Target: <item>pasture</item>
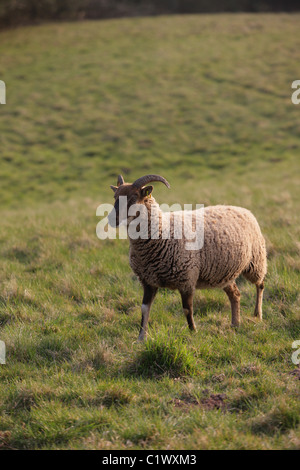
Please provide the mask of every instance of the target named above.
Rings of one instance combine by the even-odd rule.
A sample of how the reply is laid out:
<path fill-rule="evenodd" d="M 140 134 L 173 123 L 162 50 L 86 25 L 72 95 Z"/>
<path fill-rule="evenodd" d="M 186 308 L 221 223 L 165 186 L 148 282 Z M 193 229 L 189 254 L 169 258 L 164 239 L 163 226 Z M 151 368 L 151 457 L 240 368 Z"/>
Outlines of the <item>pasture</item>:
<path fill-rule="evenodd" d="M 299 135 L 300 107 L 291 103 L 291 82 L 299 78 L 299 15 L 226 14 L 144 18 L 51 24 L 0 32 L 0 79 L 6 83 L 6 104 L 0 106 L 0 339 L 7 344 L 6 365 L 0 365 L 0 449 L 300 449 L 300 415 L 299 382 L 291 358 L 293 341 L 300 340 L 299 307 L 300 247 Z M 218 290 L 196 292 L 194 317 L 199 332 L 189 333 L 178 293 L 161 289 L 151 310 L 149 341 L 137 344 L 142 290 L 128 263 L 128 240 L 98 240 L 96 209 L 100 203 L 114 201 L 110 186 L 121 172 L 128 182 L 148 173 L 162 174 L 171 184 L 170 190 L 156 183 L 153 195 L 160 203 L 229 204 L 247 207 L 255 214 L 267 241 L 268 263 L 262 324 L 254 320 L 255 287 L 240 278 L 242 326 L 237 330 L 230 328 L 230 306 L 225 292 Z"/>

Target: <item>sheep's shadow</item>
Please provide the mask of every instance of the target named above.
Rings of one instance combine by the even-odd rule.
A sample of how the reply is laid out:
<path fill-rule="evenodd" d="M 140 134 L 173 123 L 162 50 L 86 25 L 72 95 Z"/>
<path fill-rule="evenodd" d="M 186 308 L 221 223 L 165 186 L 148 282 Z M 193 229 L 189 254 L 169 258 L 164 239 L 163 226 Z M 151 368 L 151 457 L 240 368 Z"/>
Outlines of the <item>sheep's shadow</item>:
<path fill-rule="evenodd" d="M 218 312 L 225 309 L 227 304 L 227 299 L 225 293 L 224 295 L 224 299 L 208 299 L 204 297 L 196 298 L 195 297 L 194 304 L 194 314 L 195 316 L 204 317 L 206 316 L 213 311 L 217 311 Z"/>

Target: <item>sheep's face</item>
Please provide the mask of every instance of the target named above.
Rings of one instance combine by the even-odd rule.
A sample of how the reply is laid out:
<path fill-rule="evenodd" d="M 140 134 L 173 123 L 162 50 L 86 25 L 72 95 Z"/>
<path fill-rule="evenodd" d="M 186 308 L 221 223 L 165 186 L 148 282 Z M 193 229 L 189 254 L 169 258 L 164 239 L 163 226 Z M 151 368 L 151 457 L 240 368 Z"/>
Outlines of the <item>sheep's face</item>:
<path fill-rule="evenodd" d="M 110 213 L 108 217 L 109 224 L 113 227 L 118 227 L 122 223 L 128 225 L 130 221 L 134 219 L 138 214 L 135 216 L 128 216 L 128 212 L 131 206 L 135 204 L 144 204 L 145 198 L 149 197 L 153 190 L 153 186 L 149 186 L 138 188 L 129 183 L 123 183 L 118 186 L 110 186 L 114 192 L 114 197 L 115 201 L 114 208 Z"/>

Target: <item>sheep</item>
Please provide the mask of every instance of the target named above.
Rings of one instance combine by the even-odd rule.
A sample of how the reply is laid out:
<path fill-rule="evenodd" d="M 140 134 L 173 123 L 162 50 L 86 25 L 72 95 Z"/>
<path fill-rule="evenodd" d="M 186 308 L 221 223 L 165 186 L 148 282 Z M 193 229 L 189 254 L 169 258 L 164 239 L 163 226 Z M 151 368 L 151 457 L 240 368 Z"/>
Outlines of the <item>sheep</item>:
<path fill-rule="evenodd" d="M 262 321 L 262 303 L 264 287 L 264 279 L 267 272 L 267 263 L 265 241 L 255 216 L 248 210 L 240 207 L 224 205 L 209 206 L 204 209 L 204 242 L 202 248 L 194 250 L 187 250 L 185 244 L 187 236 L 182 239 L 177 239 L 172 236 L 167 240 L 162 237 L 162 224 L 167 213 L 162 212 L 158 204 L 152 196 L 153 186 L 146 186 L 149 182 L 159 181 L 170 187 L 166 179 L 158 175 L 147 175 L 140 178 L 131 184 L 125 183 L 123 177 L 119 174 L 117 186 L 111 186 L 114 192 L 115 205 L 108 217 L 109 224 L 114 227 L 118 227 L 121 222 L 128 225 L 136 217 L 128 215 L 128 211 L 133 204 L 143 205 L 147 215 L 154 213 L 159 219 L 159 232 L 157 238 L 130 238 L 130 265 L 143 287 L 144 292 L 141 310 L 142 314 L 141 326 L 138 339 L 142 341 L 146 337 L 150 309 L 158 289 L 162 287 L 180 291 L 183 309 L 190 330 L 196 330 L 193 314 L 193 297 L 196 289 L 219 288 L 223 289 L 227 295 L 231 304 L 232 326 L 237 328 L 240 323 L 240 293 L 235 280 L 241 275 L 255 285 L 257 293 L 254 314 L 258 319 Z M 119 206 L 119 196 L 127 196 L 127 214 L 122 215 Z M 182 217 L 182 212 L 171 212 L 167 215 L 173 224 L 175 215 Z M 197 211 L 193 211 L 193 215 L 197 218 Z M 152 219 L 149 215 L 148 221 Z"/>

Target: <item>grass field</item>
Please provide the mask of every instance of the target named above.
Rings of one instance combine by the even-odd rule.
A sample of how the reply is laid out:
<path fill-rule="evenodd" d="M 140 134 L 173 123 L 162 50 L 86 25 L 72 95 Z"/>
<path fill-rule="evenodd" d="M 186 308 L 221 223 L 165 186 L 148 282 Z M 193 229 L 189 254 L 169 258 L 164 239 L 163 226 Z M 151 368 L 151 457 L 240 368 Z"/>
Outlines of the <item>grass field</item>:
<path fill-rule="evenodd" d="M 165 17 L 47 25 L 0 32 L 0 77 L 7 85 L 7 104 L 0 106 L 1 175 L 0 179 L 0 339 L 7 344 L 7 364 L 0 367 L 0 448 L 35 449 L 300 449 L 300 418 L 299 379 L 291 373 L 296 367 L 291 360 L 293 341 L 300 340 L 299 309 L 300 246 L 299 137 L 300 106 L 291 104 L 291 82 L 299 78 L 299 15 L 214 15 Z M 195 319 L 199 333 L 190 335 L 182 312 L 179 293 L 163 290 L 158 294 L 151 313 L 150 338 L 145 344 L 137 344 L 142 291 L 129 266 L 127 240 L 98 240 L 95 233 L 97 223 L 96 208 L 101 202 L 113 202 L 110 186 L 120 172 L 129 182 L 146 173 L 161 173 L 171 184 L 170 191 L 158 183 L 153 194 L 159 202 L 175 203 L 233 204 L 247 207 L 257 216 L 268 245 L 268 268 L 263 311 L 265 320 L 259 324 L 253 318 L 255 288 L 241 279 L 242 326 L 237 331 L 230 328 L 230 306 L 224 291 L 198 291 L 195 301 Z"/>

